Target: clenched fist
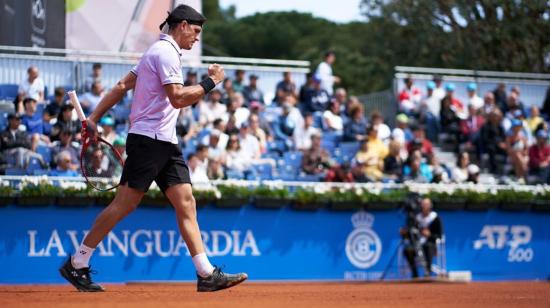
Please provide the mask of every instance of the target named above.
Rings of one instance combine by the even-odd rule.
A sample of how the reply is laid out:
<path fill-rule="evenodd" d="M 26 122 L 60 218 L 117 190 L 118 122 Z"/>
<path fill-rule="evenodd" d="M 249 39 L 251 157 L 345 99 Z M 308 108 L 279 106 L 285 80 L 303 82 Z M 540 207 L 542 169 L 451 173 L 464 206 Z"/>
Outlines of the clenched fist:
<path fill-rule="evenodd" d="M 217 84 L 221 83 L 224 80 L 225 76 L 224 70 L 222 66 L 218 64 L 211 64 L 208 69 L 208 76 Z"/>

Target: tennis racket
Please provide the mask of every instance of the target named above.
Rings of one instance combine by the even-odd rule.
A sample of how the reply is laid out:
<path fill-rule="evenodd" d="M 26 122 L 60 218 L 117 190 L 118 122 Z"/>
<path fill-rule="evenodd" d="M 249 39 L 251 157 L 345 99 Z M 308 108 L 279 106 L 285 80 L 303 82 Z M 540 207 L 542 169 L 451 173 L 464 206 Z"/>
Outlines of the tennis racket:
<path fill-rule="evenodd" d="M 86 117 L 85 116 L 75 91 L 69 91 L 68 95 L 82 125 L 82 146 L 80 159 L 80 163 L 82 174 L 85 178 L 87 183 L 95 189 L 101 191 L 106 191 L 114 189 L 118 187 L 120 183 L 120 176 L 124 163 L 121 154 L 110 143 L 99 136 L 94 139 L 88 136 Z"/>

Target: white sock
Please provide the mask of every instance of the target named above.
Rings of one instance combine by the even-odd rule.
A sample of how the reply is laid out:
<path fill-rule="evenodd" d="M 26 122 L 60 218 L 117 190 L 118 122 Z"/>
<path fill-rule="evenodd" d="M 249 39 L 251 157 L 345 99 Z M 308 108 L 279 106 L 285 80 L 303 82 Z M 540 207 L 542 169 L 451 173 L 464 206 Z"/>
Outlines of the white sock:
<path fill-rule="evenodd" d="M 72 255 L 71 262 L 74 268 L 78 269 L 85 268 L 89 267 L 89 261 L 95 249 L 93 248 L 87 247 L 86 245 L 82 244 L 81 245 L 73 256 Z"/>
<path fill-rule="evenodd" d="M 199 276 L 203 277 L 207 277 L 209 276 L 213 273 L 214 269 L 214 268 L 209 261 L 208 258 L 205 253 L 199 253 L 192 258 L 193 263 Z"/>

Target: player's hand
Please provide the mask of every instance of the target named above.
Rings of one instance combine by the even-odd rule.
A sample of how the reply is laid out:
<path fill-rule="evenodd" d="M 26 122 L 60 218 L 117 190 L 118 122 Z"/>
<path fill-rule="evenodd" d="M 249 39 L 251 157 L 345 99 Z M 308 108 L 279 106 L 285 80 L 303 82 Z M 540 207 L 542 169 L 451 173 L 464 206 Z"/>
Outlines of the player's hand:
<path fill-rule="evenodd" d="M 430 232 L 428 228 L 423 228 L 421 232 L 423 233 L 421 234 L 425 237 L 429 237 L 430 236 Z"/>
<path fill-rule="evenodd" d="M 217 84 L 221 83 L 224 80 L 225 76 L 224 70 L 222 66 L 218 64 L 211 64 L 208 69 L 208 76 Z"/>
<path fill-rule="evenodd" d="M 86 122 L 86 129 L 83 124 L 83 126 L 81 132 L 83 143 L 87 142 L 91 142 L 93 143 L 97 142 L 97 137 L 99 134 L 98 132 L 96 123 L 94 121 L 87 119 Z"/>

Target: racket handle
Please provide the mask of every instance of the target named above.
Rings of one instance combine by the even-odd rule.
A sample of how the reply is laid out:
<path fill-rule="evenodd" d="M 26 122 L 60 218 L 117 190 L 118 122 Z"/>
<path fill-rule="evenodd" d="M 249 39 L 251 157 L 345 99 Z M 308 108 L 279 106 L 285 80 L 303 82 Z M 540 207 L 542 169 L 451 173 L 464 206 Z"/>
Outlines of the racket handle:
<path fill-rule="evenodd" d="M 68 95 L 72 104 L 74 108 L 80 121 L 84 122 L 86 119 L 85 115 L 83 111 L 80 103 L 77 96 L 75 91 L 70 91 L 69 90 Z"/>

